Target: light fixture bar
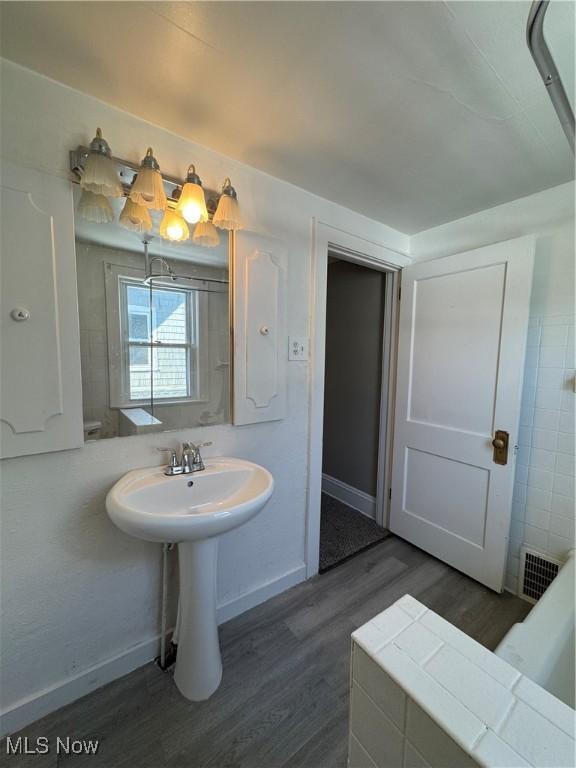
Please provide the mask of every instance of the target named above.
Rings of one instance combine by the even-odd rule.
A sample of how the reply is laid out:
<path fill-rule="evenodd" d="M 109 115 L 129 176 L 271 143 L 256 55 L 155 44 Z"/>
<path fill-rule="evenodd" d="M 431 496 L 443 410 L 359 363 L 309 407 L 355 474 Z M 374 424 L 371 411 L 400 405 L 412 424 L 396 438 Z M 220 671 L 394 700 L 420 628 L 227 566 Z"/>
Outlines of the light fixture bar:
<path fill-rule="evenodd" d="M 112 160 L 116 163 L 125 198 L 129 196 L 133 178 L 140 169 L 140 165 L 132 163 L 126 160 L 112 156 Z M 89 148 L 80 145 L 74 150 L 70 150 L 69 155 L 70 170 L 73 175 L 73 182 L 79 184 L 89 153 Z M 174 193 L 178 194 L 186 181 L 168 175 L 161 171 L 162 178 L 170 207 L 175 207 Z M 220 192 L 204 188 L 208 213 L 212 216 L 217 208 Z"/>

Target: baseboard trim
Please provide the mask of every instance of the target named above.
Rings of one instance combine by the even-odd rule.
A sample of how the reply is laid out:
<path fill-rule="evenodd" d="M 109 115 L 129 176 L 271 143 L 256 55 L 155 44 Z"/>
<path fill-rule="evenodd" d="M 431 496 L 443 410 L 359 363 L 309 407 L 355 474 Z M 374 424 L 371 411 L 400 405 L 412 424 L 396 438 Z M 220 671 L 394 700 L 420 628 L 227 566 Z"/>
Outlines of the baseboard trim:
<path fill-rule="evenodd" d="M 136 645 L 77 674 L 17 702 L 0 715 L 0 737 L 16 732 L 27 725 L 64 706 L 153 660 L 159 654 L 160 634 Z"/>
<path fill-rule="evenodd" d="M 67 679 L 18 701 L 0 714 L 0 738 L 16 732 L 39 719 L 148 663 L 159 655 L 160 635 L 158 634 Z M 242 595 L 232 598 L 217 607 L 217 615 L 219 625 L 277 595 L 304 580 L 306 576 L 306 567 L 302 564 L 276 579 L 271 580 Z"/>
<path fill-rule="evenodd" d="M 324 473 L 322 475 L 322 492 L 338 500 L 374 520 L 376 519 L 376 498 L 345 483 Z"/>
<path fill-rule="evenodd" d="M 222 624 L 277 595 L 305 580 L 306 576 L 306 567 L 304 563 L 278 577 L 264 583 L 250 592 L 234 597 L 218 606 L 217 611 L 218 624 Z"/>

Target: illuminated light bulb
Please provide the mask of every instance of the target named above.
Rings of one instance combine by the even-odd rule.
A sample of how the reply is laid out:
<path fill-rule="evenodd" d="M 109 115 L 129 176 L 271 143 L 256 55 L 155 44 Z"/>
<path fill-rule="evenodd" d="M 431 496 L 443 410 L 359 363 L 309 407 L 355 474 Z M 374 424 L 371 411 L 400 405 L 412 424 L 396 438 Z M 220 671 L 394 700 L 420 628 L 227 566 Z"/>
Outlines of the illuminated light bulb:
<path fill-rule="evenodd" d="M 189 229 L 187 224 L 182 217 L 179 211 L 167 208 L 160 224 L 160 236 L 172 242 L 181 242 L 189 239 Z"/>
<path fill-rule="evenodd" d="M 196 173 L 194 165 L 190 165 L 188 169 L 187 176 L 178 201 L 177 209 L 188 223 L 195 224 L 198 222 L 206 222 L 208 219 L 208 214 L 202 182 Z"/>
<path fill-rule="evenodd" d="M 166 206 L 167 202 L 162 176 L 159 169 L 158 161 L 154 158 L 151 146 L 147 151 L 146 155 L 143 159 L 137 176 L 133 183 L 130 194 L 130 199 L 134 202 L 147 208 L 155 210 L 164 210 Z"/>
<path fill-rule="evenodd" d="M 235 231 L 243 228 L 244 224 L 242 220 L 235 190 L 232 186 L 229 178 L 227 178 L 224 183 L 216 211 L 213 218 L 213 225 L 221 229 Z"/>
<path fill-rule="evenodd" d="M 199 222 L 195 227 L 192 239 L 195 244 L 207 247 L 215 247 L 219 245 L 220 239 L 218 232 L 210 220 L 206 222 Z"/>
<path fill-rule="evenodd" d="M 81 217 L 87 221 L 99 224 L 108 223 L 114 221 L 114 212 L 107 198 L 100 194 L 96 194 L 87 190 L 83 190 L 78 206 L 78 212 Z"/>
<path fill-rule="evenodd" d="M 201 220 L 202 214 L 201 206 L 194 201 L 187 201 L 182 207 L 182 214 L 186 221 L 189 223 L 195 224 Z"/>
<path fill-rule="evenodd" d="M 179 222 L 166 228 L 166 233 L 169 239 L 178 241 L 183 239 L 184 233 L 184 229 L 181 223 Z"/>
<path fill-rule="evenodd" d="M 119 218 L 119 223 L 128 230 L 139 233 L 151 231 L 153 226 L 151 218 L 148 209 L 141 205 L 136 203 L 129 198 L 127 198 Z"/>
<path fill-rule="evenodd" d="M 96 135 L 90 144 L 89 152 L 81 178 L 80 185 L 83 190 L 108 197 L 121 197 L 123 193 L 116 166 L 111 157 L 111 151 L 109 145 L 103 137 L 101 129 L 97 128 Z"/>

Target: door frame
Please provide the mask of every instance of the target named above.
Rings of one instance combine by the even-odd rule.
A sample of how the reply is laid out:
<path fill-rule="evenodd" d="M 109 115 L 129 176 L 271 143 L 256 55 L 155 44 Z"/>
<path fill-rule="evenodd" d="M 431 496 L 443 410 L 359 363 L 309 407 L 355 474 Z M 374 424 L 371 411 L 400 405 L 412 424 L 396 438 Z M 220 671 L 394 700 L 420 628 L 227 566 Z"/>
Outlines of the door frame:
<path fill-rule="evenodd" d="M 309 387 L 308 477 L 305 552 L 307 579 L 319 572 L 320 520 L 322 482 L 322 461 L 327 285 L 328 251 L 341 256 L 345 260 L 387 273 L 390 277 L 386 280 L 383 337 L 382 381 L 380 419 L 376 521 L 383 526 L 387 525 L 389 500 L 386 489 L 390 488 L 395 371 L 396 365 L 398 303 L 400 270 L 412 262 L 406 254 L 353 233 L 346 232 L 323 222 L 313 219 L 310 287 L 310 347 L 311 357 Z"/>

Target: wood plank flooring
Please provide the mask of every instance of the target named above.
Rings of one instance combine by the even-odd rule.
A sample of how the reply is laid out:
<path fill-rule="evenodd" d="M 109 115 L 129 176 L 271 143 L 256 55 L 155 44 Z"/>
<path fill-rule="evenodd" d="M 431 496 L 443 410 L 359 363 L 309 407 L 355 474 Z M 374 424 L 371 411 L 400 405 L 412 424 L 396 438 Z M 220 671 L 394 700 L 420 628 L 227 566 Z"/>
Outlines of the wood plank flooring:
<path fill-rule="evenodd" d="M 508 594 L 498 595 L 394 536 L 326 573 L 298 586 L 220 627 L 224 669 L 222 686 L 208 702 L 190 703 L 179 694 L 169 673 L 163 673 L 151 663 L 33 724 L 18 734 L 32 739 L 46 735 L 54 744 L 57 736 L 101 740 L 96 756 L 35 755 L 7 757 L 4 743 L 1 750 L 3 765 L 21 768 L 29 766 L 84 766 L 112 768 L 285 768 L 338 768 L 346 766 L 350 633 L 407 592 L 492 650 L 514 622 L 522 621 L 531 606 Z"/>

